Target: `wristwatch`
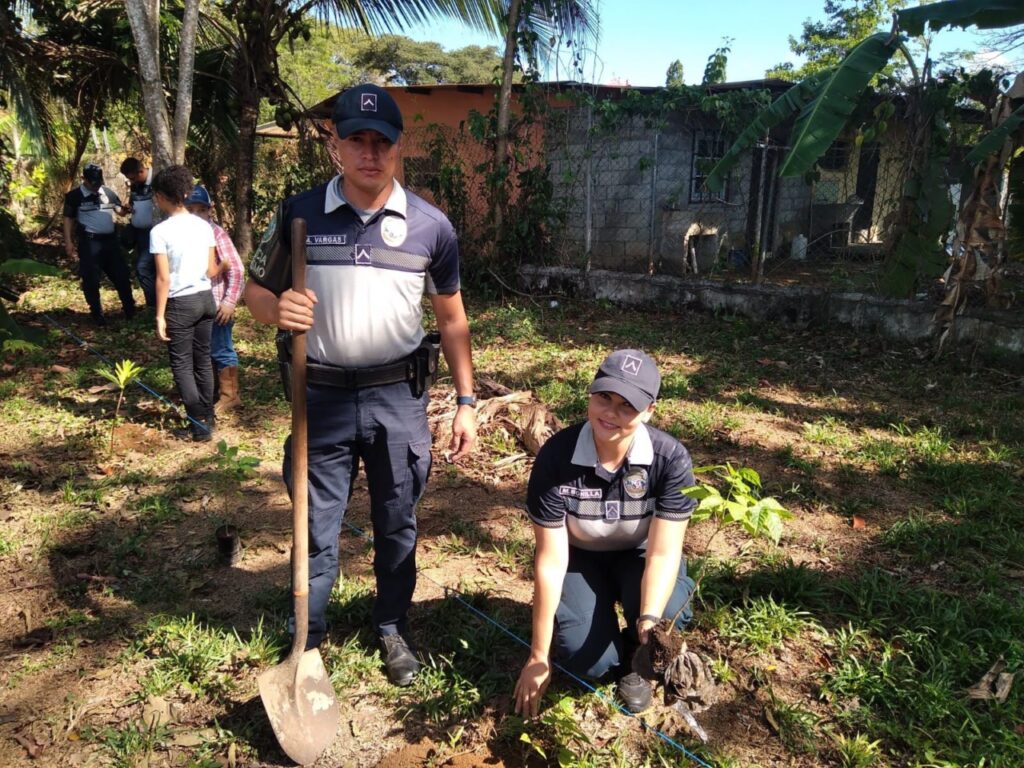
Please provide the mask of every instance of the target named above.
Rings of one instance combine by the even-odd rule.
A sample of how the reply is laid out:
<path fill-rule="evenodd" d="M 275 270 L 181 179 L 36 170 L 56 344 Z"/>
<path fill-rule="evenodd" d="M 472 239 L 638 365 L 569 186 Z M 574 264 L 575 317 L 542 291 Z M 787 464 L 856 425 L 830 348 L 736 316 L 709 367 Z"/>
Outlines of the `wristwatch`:
<path fill-rule="evenodd" d="M 477 398 L 473 395 L 458 395 L 456 399 L 457 406 L 469 406 L 475 408 L 477 403 Z"/>

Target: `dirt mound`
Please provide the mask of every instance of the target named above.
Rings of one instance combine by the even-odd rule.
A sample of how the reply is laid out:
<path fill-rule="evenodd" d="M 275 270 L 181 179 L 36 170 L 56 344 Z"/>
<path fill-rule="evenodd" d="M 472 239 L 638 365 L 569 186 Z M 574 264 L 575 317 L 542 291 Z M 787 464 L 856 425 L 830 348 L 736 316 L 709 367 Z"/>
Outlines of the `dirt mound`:
<path fill-rule="evenodd" d="M 456 752 L 446 759 L 444 754 L 450 751 L 446 748 L 440 747 L 428 738 L 402 748 L 386 756 L 377 764 L 377 768 L 420 768 L 427 765 L 448 768 L 474 768 L 480 766 L 490 766 L 494 768 L 505 768 L 506 764 L 500 757 L 493 755 L 485 743 L 470 752 Z"/>

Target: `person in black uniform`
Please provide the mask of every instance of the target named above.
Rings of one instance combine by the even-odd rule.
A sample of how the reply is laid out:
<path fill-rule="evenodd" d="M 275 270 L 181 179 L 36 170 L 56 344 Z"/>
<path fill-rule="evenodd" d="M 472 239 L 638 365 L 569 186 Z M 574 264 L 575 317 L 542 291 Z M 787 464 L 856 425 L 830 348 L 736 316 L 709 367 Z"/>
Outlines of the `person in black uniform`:
<path fill-rule="evenodd" d="M 457 396 L 450 448 L 454 461 L 467 454 L 477 439 L 469 329 L 460 291 L 458 245 L 452 226 L 441 211 L 399 185 L 395 178 L 403 121 L 398 106 L 384 88 L 363 84 L 341 94 L 335 102 L 333 148 L 344 166 L 344 174 L 285 201 L 251 261 L 244 300 L 255 320 L 289 331 L 307 332 L 310 557 L 309 648 L 319 645 L 326 632 L 325 612 L 338 571 L 338 538 L 352 482 L 362 460 L 371 498 L 377 593 L 372 615 L 389 679 L 398 686 L 410 685 L 421 666 L 407 640 L 407 616 L 416 583 L 416 505 L 425 487 L 431 463 L 431 434 L 425 413 L 437 348 L 422 327 L 422 295 L 429 295 Z M 291 289 L 291 222 L 296 218 L 307 220 L 307 290 L 302 294 Z M 291 442 L 285 444 L 284 476 L 290 482 Z"/>
<path fill-rule="evenodd" d="M 118 292 L 126 318 L 131 319 L 136 309 L 132 291 L 130 274 L 121 253 L 115 232 L 115 214 L 126 214 L 127 210 L 115 192 L 104 184 L 102 167 L 91 163 L 84 168 L 82 184 L 65 195 L 63 210 L 63 230 L 65 251 L 69 258 L 74 258 L 77 250 L 82 288 L 93 321 L 98 325 L 105 325 L 100 296 L 101 273 L 105 273 Z"/>
<path fill-rule="evenodd" d="M 136 275 L 143 292 L 147 306 L 156 307 L 156 269 L 153 255 L 150 251 L 150 233 L 154 223 L 154 213 L 153 170 L 134 157 L 130 157 L 121 162 L 120 173 L 129 181 L 129 208 L 131 215 L 131 221 L 126 227 L 125 246 L 133 249 Z"/>
<path fill-rule="evenodd" d="M 686 449 L 673 437 L 648 425 L 661 384 L 655 362 L 641 350 L 627 349 L 614 351 L 602 363 L 591 386 L 586 422 L 562 430 L 545 443 L 536 459 L 528 484 L 527 511 L 535 531 L 536 545 L 531 653 L 521 672 L 515 690 L 516 712 L 535 717 L 550 679 L 552 657 L 576 675 L 597 679 L 614 672 L 619 676 L 617 692 L 625 706 L 637 713 L 652 704 L 651 684 L 630 669 L 633 654 L 659 620 L 678 616 L 677 627 L 690 619 L 689 602 L 693 587 L 682 552 L 685 530 L 696 503 L 680 491 L 694 484 L 691 459 Z M 621 604 L 627 627 L 620 629 L 616 603 Z"/>

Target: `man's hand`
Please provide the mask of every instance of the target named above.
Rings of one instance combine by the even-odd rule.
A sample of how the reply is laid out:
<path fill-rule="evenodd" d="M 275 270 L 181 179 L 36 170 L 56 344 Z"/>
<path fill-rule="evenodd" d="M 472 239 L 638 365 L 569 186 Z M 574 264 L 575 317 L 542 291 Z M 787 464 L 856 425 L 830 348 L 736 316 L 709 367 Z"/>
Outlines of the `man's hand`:
<path fill-rule="evenodd" d="M 157 316 L 156 319 L 157 335 L 159 339 L 164 342 L 169 342 L 170 340 L 167 331 L 166 319 L 162 316 Z"/>
<path fill-rule="evenodd" d="M 219 325 L 227 325 L 232 320 L 235 309 L 235 305 L 221 304 L 218 308 L 216 313 L 215 320 Z"/>
<path fill-rule="evenodd" d="M 515 688 L 515 712 L 527 718 L 533 718 L 538 714 L 541 701 L 551 679 L 551 670 L 550 663 L 547 659 L 537 658 L 531 655 L 521 672 Z"/>
<path fill-rule="evenodd" d="M 458 406 L 452 425 L 452 438 L 449 448 L 451 452 L 450 460 L 454 462 L 469 454 L 474 447 L 477 437 L 476 411 L 471 405 Z"/>
<path fill-rule="evenodd" d="M 76 247 L 72 244 L 68 244 L 70 245 L 65 246 L 65 253 L 69 259 L 74 259 L 76 256 Z"/>
<path fill-rule="evenodd" d="M 637 621 L 637 631 L 640 643 L 643 645 L 647 644 L 650 634 L 650 630 L 655 626 L 655 622 L 649 619 L 643 618 Z"/>
<path fill-rule="evenodd" d="M 314 292 L 307 288 L 304 295 L 290 289 L 284 291 L 278 299 L 277 310 L 277 324 L 280 329 L 293 331 L 305 331 L 311 329 L 313 322 L 313 307 L 317 302 L 317 298 Z"/>

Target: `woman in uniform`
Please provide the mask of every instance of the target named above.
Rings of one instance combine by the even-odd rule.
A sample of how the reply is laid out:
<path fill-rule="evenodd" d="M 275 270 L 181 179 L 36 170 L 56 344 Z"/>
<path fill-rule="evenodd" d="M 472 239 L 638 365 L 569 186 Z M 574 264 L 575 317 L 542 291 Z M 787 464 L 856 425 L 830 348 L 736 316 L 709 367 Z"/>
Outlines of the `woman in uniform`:
<path fill-rule="evenodd" d="M 556 433 L 539 452 L 528 485 L 527 508 L 536 538 L 535 572 L 531 651 L 515 688 L 516 711 L 528 717 L 535 716 L 550 679 L 552 658 L 574 674 L 594 679 L 614 675 L 618 680 L 617 695 L 634 713 L 648 708 L 653 697 L 649 682 L 631 670 L 632 656 L 661 617 L 672 618 L 686 605 L 677 627 L 690 619 L 689 601 L 694 583 L 687 576 L 682 550 L 687 523 L 696 504 L 681 491 L 694 484 L 691 459 L 685 447 L 672 436 L 648 425 L 660 387 L 660 377 L 655 362 L 641 350 L 624 349 L 613 352 L 602 363 L 591 386 L 586 421 Z M 615 604 L 621 604 L 627 627 L 621 630 Z"/>

